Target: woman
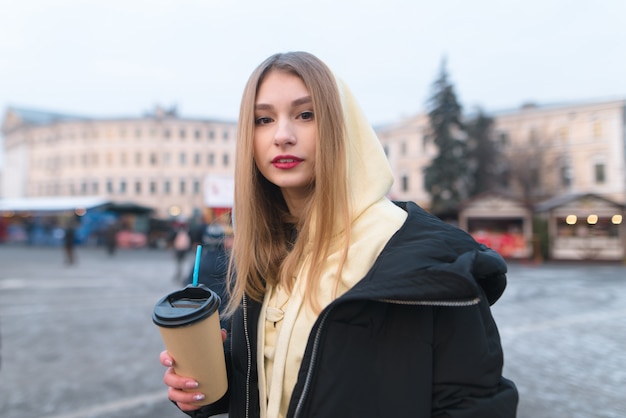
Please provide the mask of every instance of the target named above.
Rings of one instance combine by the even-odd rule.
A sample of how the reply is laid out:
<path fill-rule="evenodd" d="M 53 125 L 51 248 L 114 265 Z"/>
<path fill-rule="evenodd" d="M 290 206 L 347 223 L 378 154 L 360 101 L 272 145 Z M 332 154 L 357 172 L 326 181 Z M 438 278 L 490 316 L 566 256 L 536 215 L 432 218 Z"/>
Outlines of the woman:
<path fill-rule="evenodd" d="M 236 228 L 232 253 L 231 297 L 228 312 L 231 318 L 230 341 L 225 344 L 229 371 L 229 391 L 219 402 L 200 408 L 192 404 L 204 395 L 193 391 L 196 382 L 174 373 L 175 360 L 166 351 L 160 354 L 161 363 L 168 367 L 163 381 L 169 386 L 169 398 L 192 417 L 205 417 L 228 411 L 230 417 L 514 417 L 517 403 L 516 386 L 501 376 L 503 360 L 499 336 L 489 306 L 504 292 L 506 266 L 499 255 L 474 241 L 469 235 L 440 221 L 412 203 L 393 203 L 385 197 L 393 179 L 384 151 L 350 92 L 319 59 L 302 51 L 268 57 L 252 74 L 245 89 L 240 110 L 235 180 L 234 224 Z"/>

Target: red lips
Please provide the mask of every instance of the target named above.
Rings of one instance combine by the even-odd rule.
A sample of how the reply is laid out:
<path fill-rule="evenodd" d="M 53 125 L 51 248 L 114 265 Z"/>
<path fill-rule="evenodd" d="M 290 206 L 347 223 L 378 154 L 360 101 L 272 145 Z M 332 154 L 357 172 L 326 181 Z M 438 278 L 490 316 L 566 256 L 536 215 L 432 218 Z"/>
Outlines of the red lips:
<path fill-rule="evenodd" d="M 290 169 L 295 167 L 301 163 L 303 159 L 295 156 L 289 155 L 279 155 L 272 159 L 271 163 L 277 168 L 282 169 Z"/>

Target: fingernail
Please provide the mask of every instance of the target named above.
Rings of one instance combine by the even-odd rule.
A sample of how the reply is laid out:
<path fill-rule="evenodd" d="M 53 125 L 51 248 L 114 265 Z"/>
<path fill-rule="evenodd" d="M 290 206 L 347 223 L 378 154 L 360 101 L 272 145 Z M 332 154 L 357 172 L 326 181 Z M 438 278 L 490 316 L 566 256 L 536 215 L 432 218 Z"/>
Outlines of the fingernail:
<path fill-rule="evenodd" d="M 187 381 L 185 384 L 186 388 L 197 388 L 199 386 L 198 382 L 194 381 Z"/>
<path fill-rule="evenodd" d="M 171 367 L 173 364 L 174 363 L 170 360 L 165 360 L 165 362 L 166 366 Z"/>
<path fill-rule="evenodd" d="M 193 399 L 196 401 L 200 401 L 204 399 L 205 398 L 204 394 L 198 394 L 194 395 Z"/>

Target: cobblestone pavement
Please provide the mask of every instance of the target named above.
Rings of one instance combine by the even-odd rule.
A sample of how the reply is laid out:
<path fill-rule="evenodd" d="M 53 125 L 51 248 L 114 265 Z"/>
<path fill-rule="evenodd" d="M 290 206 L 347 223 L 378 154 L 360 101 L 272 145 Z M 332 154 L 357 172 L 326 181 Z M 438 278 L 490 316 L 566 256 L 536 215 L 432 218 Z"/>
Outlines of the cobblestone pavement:
<path fill-rule="evenodd" d="M 185 416 L 167 401 L 158 355 L 163 347 L 158 331 L 151 321 L 152 306 L 161 296 L 178 287 L 173 278 L 175 267 L 173 255 L 164 250 L 123 250 L 111 257 L 101 248 L 77 248 L 77 265 L 65 266 L 61 249 L 0 246 L 0 416 L 4 418 L 172 418 Z M 536 265 L 511 263 L 508 289 L 492 310 L 500 328 L 505 354 L 505 375 L 517 384 L 521 396 L 518 417 L 617 418 L 626 417 L 626 268 L 621 265 L 572 263 Z"/>

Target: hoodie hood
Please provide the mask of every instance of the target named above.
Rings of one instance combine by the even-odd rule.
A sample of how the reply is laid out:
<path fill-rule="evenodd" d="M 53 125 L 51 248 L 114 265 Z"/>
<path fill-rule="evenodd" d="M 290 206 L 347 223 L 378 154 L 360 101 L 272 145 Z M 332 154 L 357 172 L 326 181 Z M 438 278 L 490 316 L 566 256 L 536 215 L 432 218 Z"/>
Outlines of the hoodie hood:
<path fill-rule="evenodd" d="M 387 194 L 393 182 L 392 171 L 381 143 L 347 85 L 341 79 L 336 79 L 340 93 L 346 132 L 347 174 L 351 213 L 351 220 L 355 219 L 373 204 L 377 202 Z"/>

